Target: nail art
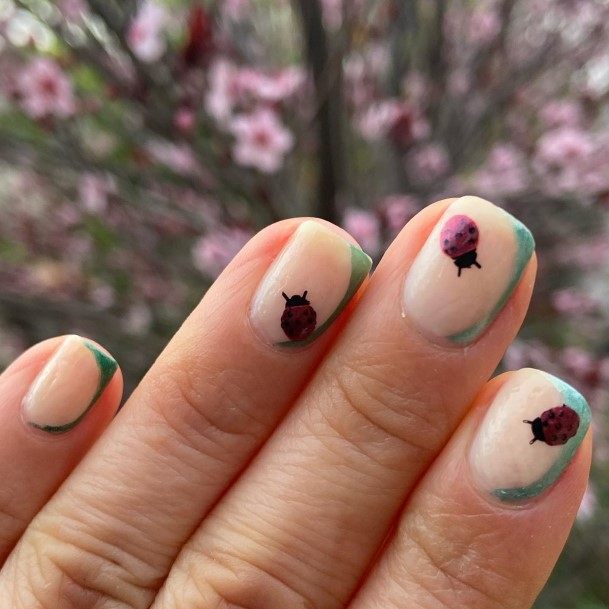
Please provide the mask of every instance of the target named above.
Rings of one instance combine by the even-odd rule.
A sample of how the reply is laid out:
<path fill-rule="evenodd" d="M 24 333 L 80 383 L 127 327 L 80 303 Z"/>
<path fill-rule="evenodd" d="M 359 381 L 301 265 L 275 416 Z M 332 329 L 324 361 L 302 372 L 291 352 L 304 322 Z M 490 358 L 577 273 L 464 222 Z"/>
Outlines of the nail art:
<path fill-rule="evenodd" d="M 534 369 L 523 369 L 513 374 L 497 393 L 480 426 L 471 447 L 470 460 L 474 480 L 483 489 L 503 501 L 509 502 L 526 500 L 538 495 L 554 484 L 571 460 L 586 434 L 590 424 L 590 411 L 586 400 L 572 387 L 563 381 L 549 374 Z"/>
<path fill-rule="evenodd" d="M 104 391 L 117 369 L 117 364 L 115 360 L 92 343 L 76 335 L 72 335 L 66 338 L 60 347 L 50 359 L 34 381 L 22 404 L 22 410 L 25 421 L 32 427 L 54 434 L 64 433 L 75 427 L 84 417 Z"/>
<path fill-rule="evenodd" d="M 370 271 L 372 261 L 359 247 L 345 240 L 334 231 L 315 221 L 306 221 L 300 225 L 265 275 L 250 306 L 250 320 L 255 331 L 265 342 L 282 347 L 300 347 L 310 344 L 328 328 L 350 301 Z"/>
<path fill-rule="evenodd" d="M 534 240 L 529 230 L 511 215 L 485 200 L 471 196 L 459 198 L 449 206 L 432 232 L 413 263 L 405 280 L 403 294 L 403 314 L 411 319 L 429 338 L 461 345 L 473 343 L 489 326 L 509 299 L 534 251 Z"/>
<path fill-rule="evenodd" d="M 442 228 L 440 241 L 443 252 L 451 258 L 458 269 L 457 277 L 461 277 L 462 269 L 468 269 L 474 266 L 479 269 L 483 268 L 477 260 L 477 246 L 479 238 L 479 230 L 475 222 L 467 216 L 463 215 L 456 215 L 449 219 Z"/>

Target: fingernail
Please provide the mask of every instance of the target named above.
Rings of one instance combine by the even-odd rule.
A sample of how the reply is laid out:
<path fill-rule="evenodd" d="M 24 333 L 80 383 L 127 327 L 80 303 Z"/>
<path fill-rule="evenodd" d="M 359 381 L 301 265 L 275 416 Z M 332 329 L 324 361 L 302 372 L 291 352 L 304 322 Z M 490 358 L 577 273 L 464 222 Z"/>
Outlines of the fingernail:
<path fill-rule="evenodd" d="M 538 495 L 554 484 L 571 460 L 590 426 L 590 412 L 588 404 L 581 394 L 565 382 L 549 374 L 534 369 L 523 369 L 512 374 L 495 396 L 478 430 L 470 450 L 470 461 L 473 478 L 479 487 L 506 502 L 523 501 Z"/>
<path fill-rule="evenodd" d="M 251 323 L 258 335 L 267 343 L 283 347 L 304 346 L 311 343 L 327 329 L 349 302 L 370 271 L 372 261 L 359 247 L 345 240 L 335 232 L 318 222 L 310 220 L 300 225 L 267 272 L 254 297 L 250 311 Z"/>
<path fill-rule="evenodd" d="M 25 420 L 29 425 L 47 432 L 58 434 L 68 431 L 77 425 L 101 395 L 113 376 L 117 368 L 117 363 L 113 358 L 90 342 L 76 335 L 72 335 L 66 338 L 35 379 L 22 404 L 23 415 Z"/>
<path fill-rule="evenodd" d="M 433 230 L 410 268 L 404 285 L 403 298 L 403 311 L 428 337 L 463 345 L 474 342 L 492 322 L 510 297 L 534 251 L 534 241 L 530 232 L 524 225 L 502 209 L 478 197 L 466 196 L 458 199 L 449 206 Z"/>

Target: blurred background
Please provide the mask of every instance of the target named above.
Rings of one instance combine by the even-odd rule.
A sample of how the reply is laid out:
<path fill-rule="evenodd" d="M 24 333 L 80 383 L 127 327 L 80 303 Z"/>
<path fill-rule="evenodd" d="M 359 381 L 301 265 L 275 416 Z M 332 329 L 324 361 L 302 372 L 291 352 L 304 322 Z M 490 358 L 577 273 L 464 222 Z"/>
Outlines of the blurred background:
<path fill-rule="evenodd" d="M 589 0 L 183 0 L 0 0 L 0 369 L 33 342 L 65 332 L 85 333 L 110 349 L 121 363 L 130 391 L 210 283 L 254 232 L 279 218 L 314 214 L 343 225 L 377 261 L 390 240 L 417 211 L 438 198 L 468 193 L 490 198 L 521 218 L 535 232 L 540 263 L 539 279 L 527 322 L 503 362 L 505 370 L 534 365 L 566 378 L 588 396 L 595 414 L 595 460 L 592 479 L 566 552 L 536 607 L 540 609 L 597 609 L 609 607 L 609 438 L 607 418 L 609 400 L 609 1 Z"/>

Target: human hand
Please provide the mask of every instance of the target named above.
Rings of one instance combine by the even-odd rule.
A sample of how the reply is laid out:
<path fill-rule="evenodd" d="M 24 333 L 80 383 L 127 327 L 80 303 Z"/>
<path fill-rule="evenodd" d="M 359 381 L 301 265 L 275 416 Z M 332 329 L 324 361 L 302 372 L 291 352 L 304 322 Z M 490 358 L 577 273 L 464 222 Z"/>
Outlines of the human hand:
<path fill-rule="evenodd" d="M 52 339 L 30 349 L 0 376 L 0 451 L 2 466 L 0 606 L 16 609 L 287 609 L 528 608 L 542 588 L 565 542 L 586 485 L 591 447 L 588 404 L 573 388 L 540 371 L 524 370 L 489 379 L 519 328 L 527 309 L 537 267 L 532 238 L 525 228 L 499 208 L 467 196 L 430 205 L 402 230 L 368 281 L 369 261 L 344 231 L 320 221 L 287 220 L 268 227 L 251 240 L 218 279 L 163 352 L 107 430 L 121 395 L 121 379 L 111 358 L 97 345 L 76 337 Z"/>

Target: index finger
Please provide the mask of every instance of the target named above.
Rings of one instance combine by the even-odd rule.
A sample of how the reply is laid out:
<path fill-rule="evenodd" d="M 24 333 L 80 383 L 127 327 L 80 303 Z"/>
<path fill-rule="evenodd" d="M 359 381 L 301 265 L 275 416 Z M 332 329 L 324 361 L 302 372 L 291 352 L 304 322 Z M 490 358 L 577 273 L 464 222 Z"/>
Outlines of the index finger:
<path fill-rule="evenodd" d="M 0 578 L 5 585 L 19 568 L 25 589 L 31 589 L 33 596 L 50 595 L 49 606 L 60 604 L 62 582 L 71 581 L 71 595 L 81 582 L 83 599 L 91 587 L 135 607 L 152 598 L 182 544 L 271 432 L 318 364 L 342 325 L 337 322 L 369 272 L 371 261 L 343 231 L 319 220 L 293 220 L 279 223 L 261 232 L 245 247 L 207 293 L 142 381 L 107 434 L 36 521 L 19 546 L 19 566 L 11 560 Z M 45 572 L 43 586 L 33 574 L 23 576 L 23 569 L 40 561 L 27 559 L 43 547 L 52 568 Z M 51 535 L 56 543 L 40 545 L 39 538 Z"/>

